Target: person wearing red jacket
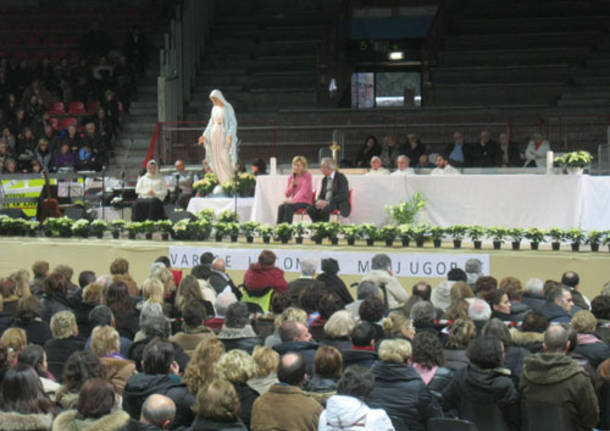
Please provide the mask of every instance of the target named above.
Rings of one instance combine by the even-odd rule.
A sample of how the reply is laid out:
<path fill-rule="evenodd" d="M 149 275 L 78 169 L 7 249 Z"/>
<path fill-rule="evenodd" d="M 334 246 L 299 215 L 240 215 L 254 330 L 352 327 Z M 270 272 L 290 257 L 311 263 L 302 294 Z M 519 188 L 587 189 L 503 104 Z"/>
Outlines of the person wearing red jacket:
<path fill-rule="evenodd" d="M 284 277 L 284 271 L 274 265 L 276 260 L 276 256 L 271 250 L 263 250 L 258 257 L 258 262 L 250 265 L 244 276 L 244 284 L 247 290 L 251 292 L 261 291 L 268 287 L 272 288 L 275 293 L 282 293 L 287 291 L 287 282 Z"/>

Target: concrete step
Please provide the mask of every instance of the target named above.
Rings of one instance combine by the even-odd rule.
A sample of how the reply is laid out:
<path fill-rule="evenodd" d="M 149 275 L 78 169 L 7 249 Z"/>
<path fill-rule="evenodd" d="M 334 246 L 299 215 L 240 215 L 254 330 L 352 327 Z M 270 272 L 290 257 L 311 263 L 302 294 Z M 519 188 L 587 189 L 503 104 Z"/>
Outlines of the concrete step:
<path fill-rule="evenodd" d="M 462 82 L 467 83 L 492 83 L 500 81 L 503 82 L 545 82 L 550 80 L 559 81 L 567 81 L 573 72 L 574 66 L 567 64 L 555 64 L 551 65 L 517 66 L 510 65 L 506 66 L 452 67 L 441 67 L 437 68 L 432 71 L 432 82 L 439 83 L 453 84 Z"/>
<path fill-rule="evenodd" d="M 576 85 L 581 86 L 594 86 L 596 85 L 610 87 L 610 75 L 590 75 L 588 76 L 576 76 L 574 79 Z"/>
<path fill-rule="evenodd" d="M 477 19 L 494 18 L 521 18 L 544 17 L 599 16 L 603 16 L 607 15 L 610 8 L 610 2 L 607 0 L 598 0 L 591 2 L 565 1 L 547 1 L 525 2 L 504 1 L 498 2 L 491 2 L 484 0 L 475 1 L 471 0 L 467 7 L 459 11 L 460 16 Z"/>
<path fill-rule="evenodd" d="M 131 133 L 149 133 L 151 136 L 156 126 L 156 122 L 143 122 L 140 121 L 136 122 L 130 122 L 126 124 L 123 128 L 123 135 L 127 135 Z"/>
<path fill-rule="evenodd" d="M 143 137 L 133 138 L 127 138 L 123 137 L 119 138 L 118 142 L 122 148 L 126 150 L 131 144 L 131 149 L 134 150 L 142 149 L 147 150 L 150 144 L 150 139 L 152 138 L 152 134 L 147 138 Z M 133 140 L 133 143 L 130 142 Z"/>
<path fill-rule="evenodd" d="M 589 98 L 575 99 L 565 99 L 561 98 L 563 99 L 558 100 L 557 105 L 561 107 L 610 107 L 610 98 L 597 98 L 593 99 Z"/>
<path fill-rule="evenodd" d="M 522 33 L 552 32 L 558 30 L 571 32 L 593 30 L 605 31 L 608 27 L 608 23 L 610 16 L 570 16 L 566 17 L 534 17 L 504 18 L 466 19 L 460 18 L 451 20 L 449 26 L 451 34 L 467 34 Z"/>
<path fill-rule="evenodd" d="M 517 84 L 507 83 L 481 84 L 434 84 L 429 87 L 424 87 L 423 98 L 427 106 L 443 106 L 504 105 L 521 104 L 525 103 L 532 104 L 545 104 L 549 105 L 555 102 L 567 86 L 560 82 L 549 82 L 545 83 L 521 83 Z"/>
<path fill-rule="evenodd" d="M 569 88 L 562 92 L 562 98 L 566 99 L 573 98 L 577 99 L 580 98 L 606 98 L 610 99 L 610 89 L 607 87 L 578 87 L 580 88 L 573 87 L 575 88 Z"/>
<path fill-rule="evenodd" d="M 482 49 L 525 49 L 533 47 L 540 48 L 587 47 L 594 47 L 601 34 L 597 32 L 587 31 L 581 32 L 548 32 L 517 34 L 506 33 L 489 35 L 458 35 L 445 38 L 445 47 L 448 51 L 453 50 Z"/>
<path fill-rule="evenodd" d="M 577 63 L 583 61 L 591 53 L 591 49 L 576 47 L 566 47 L 564 48 L 549 48 L 541 49 L 537 48 L 519 49 L 473 50 L 467 50 L 445 51 L 441 52 L 440 59 L 441 66 L 485 66 L 508 65 L 538 65 L 563 63 L 570 61 Z"/>

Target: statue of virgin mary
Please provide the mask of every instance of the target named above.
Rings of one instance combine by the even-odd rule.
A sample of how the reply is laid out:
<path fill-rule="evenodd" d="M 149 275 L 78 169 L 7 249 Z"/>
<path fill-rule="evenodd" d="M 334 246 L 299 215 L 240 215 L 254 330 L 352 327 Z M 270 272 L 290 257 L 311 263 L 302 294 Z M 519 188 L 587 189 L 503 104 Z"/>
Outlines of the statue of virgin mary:
<path fill-rule="evenodd" d="M 209 96 L 213 106 L 208 124 L 199 140 L 199 144 L 203 144 L 206 152 L 205 159 L 208 164 L 217 175 L 220 183 L 226 182 L 231 180 L 233 176 L 238 154 L 237 122 L 232 105 L 227 102 L 220 90 L 214 89 Z"/>

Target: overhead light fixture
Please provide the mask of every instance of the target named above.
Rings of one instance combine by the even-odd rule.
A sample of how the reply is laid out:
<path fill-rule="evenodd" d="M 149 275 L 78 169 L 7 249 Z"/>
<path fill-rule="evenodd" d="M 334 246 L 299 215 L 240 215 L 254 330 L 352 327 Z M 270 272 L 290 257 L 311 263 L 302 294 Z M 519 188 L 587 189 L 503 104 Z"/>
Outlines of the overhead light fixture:
<path fill-rule="evenodd" d="M 395 61 L 399 60 L 403 60 L 404 56 L 404 53 L 401 51 L 395 51 L 389 53 L 389 59 Z"/>

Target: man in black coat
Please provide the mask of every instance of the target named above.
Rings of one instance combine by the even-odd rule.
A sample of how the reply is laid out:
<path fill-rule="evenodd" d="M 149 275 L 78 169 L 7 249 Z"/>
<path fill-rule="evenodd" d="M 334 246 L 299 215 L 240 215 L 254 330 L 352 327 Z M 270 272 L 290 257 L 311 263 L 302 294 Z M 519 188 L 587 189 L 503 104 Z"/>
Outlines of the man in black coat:
<path fill-rule="evenodd" d="M 337 209 L 343 217 L 349 216 L 351 209 L 349 199 L 349 187 L 347 179 L 344 175 L 337 171 L 333 160 L 329 158 L 323 158 L 320 165 L 320 170 L 324 176 L 321 189 L 315 204 L 311 205 L 307 208 L 307 212 L 313 222 L 324 221 L 328 221 L 332 212 Z"/>

